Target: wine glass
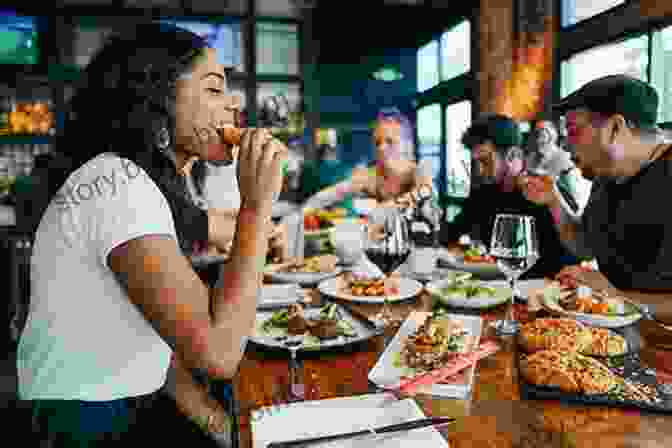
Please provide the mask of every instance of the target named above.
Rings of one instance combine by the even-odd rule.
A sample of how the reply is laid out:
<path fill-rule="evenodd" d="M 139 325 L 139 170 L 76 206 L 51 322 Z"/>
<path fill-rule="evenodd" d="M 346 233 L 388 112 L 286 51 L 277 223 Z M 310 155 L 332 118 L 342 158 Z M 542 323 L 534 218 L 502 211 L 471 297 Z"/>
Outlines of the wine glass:
<path fill-rule="evenodd" d="M 387 277 L 406 261 L 409 256 L 411 250 L 407 224 L 401 213 L 395 208 L 385 209 L 385 213 L 382 219 L 382 225 L 374 223 L 368 225 L 365 240 L 365 253 L 368 259 L 381 269 Z M 392 318 L 387 293 L 383 297 L 383 307 L 377 318 L 385 326 L 392 322 Z"/>
<path fill-rule="evenodd" d="M 495 323 L 495 327 L 499 335 L 512 335 L 517 333 L 519 325 L 514 316 L 513 308 L 514 298 L 519 295 L 517 281 L 521 275 L 530 269 L 537 261 L 539 257 L 539 251 L 535 219 L 531 216 L 508 214 L 497 214 L 495 221 L 491 241 L 490 254 L 496 259 L 499 269 L 503 272 L 510 284 L 512 289 L 511 304 L 508 317 Z"/>

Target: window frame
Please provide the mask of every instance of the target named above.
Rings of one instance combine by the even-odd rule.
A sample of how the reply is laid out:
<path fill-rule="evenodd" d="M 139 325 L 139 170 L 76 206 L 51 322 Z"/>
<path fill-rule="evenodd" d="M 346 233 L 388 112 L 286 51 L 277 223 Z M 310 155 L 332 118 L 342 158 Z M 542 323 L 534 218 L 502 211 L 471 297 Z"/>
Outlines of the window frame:
<path fill-rule="evenodd" d="M 594 20 L 598 20 L 603 17 L 613 14 L 619 10 L 630 6 L 631 0 L 625 0 L 621 3 L 591 16 L 567 25 L 565 25 L 565 19 L 567 16 L 570 4 L 569 0 L 559 0 L 560 11 L 559 18 L 560 28 L 563 30 L 570 30 L 575 27 L 581 26 Z M 581 0 L 570 0 L 576 2 Z"/>
<path fill-rule="evenodd" d="M 478 11 L 473 11 L 470 15 L 462 16 L 456 19 L 449 27 L 445 28 L 428 39 L 417 43 L 416 48 L 419 49 L 432 41 L 436 41 L 438 45 L 438 84 L 422 92 L 416 91 L 413 103 L 416 116 L 418 111 L 424 107 L 433 104 L 439 104 L 441 108 L 440 174 L 438 181 L 439 197 L 444 208 L 450 205 L 459 205 L 463 202 L 464 198 L 448 195 L 446 164 L 448 154 L 446 130 L 446 109 L 449 105 L 465 101 L 471 101 L 471 121 L 478 115 L 478 80 L 475 75 L 478 71 L 479 52 L 478 37 Z M 443 35 L 466 21 L 469 21 L 470 45 L 469 71 L 448 80 L 442 80 L 442 65 L 441 44 Z M 434 153 L 421 154 L 419 146 L 419 138 L 416 126 L 415 138 L 416 142 L 416 157 L 419 161 L 422 156 L 434 157 Z"/>
<path fill-rule="evenodd" d="M 620 42 L 635 37 L 646 35 L 648 42 L 647 68 L 646 79 L 651 83 L 653 74 L 652 69 L 656 56 L 653 51 L 653 42 L 654 34 L 672 25 L 672 16 L 644 18 L 628 14 L 632 8 L 639 8 L 638 2 L 627 0 L 623 3 L 594 16 L 567 27 L 562 26 L 561 19 L 557 24 L 558 40 L 559 44 L 555 50 L 555 60 L 559 62 L 554 64 L 553 83 L 553 103 L 557 103 L 562 97 L 562 64 L 575 55 L 601 46 Z M 561 18 L 567 0 L 560 0 L 556 5 L 556 15 Z M 602 29 L 605 23 L 611 24 L 611 30 L 607 33 L 590 33 L 590 31 L 598 28 Z"/>

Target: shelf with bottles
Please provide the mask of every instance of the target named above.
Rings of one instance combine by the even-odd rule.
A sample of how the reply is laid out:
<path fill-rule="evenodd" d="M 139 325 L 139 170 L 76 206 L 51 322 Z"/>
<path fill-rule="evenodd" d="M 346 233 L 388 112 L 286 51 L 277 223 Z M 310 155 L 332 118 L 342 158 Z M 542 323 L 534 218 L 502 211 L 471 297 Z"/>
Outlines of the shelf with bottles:
<path fill-rule="evenodd" d="M 4 96 L 0 98 L 0 136 L 19 136 L 23 137 L 28 136 L 51 136 L 55 135 L 55 127 L 56 123 L 54 109 L 51 100 L 39 100 L 35 99 L 27 100 L 21 100 L 11 96 Z"/>
<path fill-rule="evenodd" d="M 30 176 L 37 157 L 46 154 L 51 154 L 53 146 L 49 143 L 13 144 L 3 144 L 0 138 L 0 200 L 4 199 L 12 188 L 17 178 Z"/>

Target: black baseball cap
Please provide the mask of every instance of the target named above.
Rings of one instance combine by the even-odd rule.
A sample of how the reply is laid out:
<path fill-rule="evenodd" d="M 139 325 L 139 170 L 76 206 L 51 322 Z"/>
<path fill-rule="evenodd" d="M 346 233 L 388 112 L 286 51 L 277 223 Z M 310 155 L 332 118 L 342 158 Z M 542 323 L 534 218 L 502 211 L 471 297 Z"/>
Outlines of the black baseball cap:
<path fill-rule="evenodd" d="M 659 96 L 655 89 L 647 83 L 631 76 L 623 75 L 609 75 L 589 82 L 553 106 L 553 109 L 561 114 L 573 109 L 583 108 L 607 115 L 619 114 L 639 128 L 655 128 L 658 118 Z"/>

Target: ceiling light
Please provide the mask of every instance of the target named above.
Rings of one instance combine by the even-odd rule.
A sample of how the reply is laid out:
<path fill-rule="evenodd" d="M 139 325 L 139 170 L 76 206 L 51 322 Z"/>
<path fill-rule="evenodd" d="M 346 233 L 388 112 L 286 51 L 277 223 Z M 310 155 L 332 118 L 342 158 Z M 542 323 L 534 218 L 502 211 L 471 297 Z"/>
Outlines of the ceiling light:
<path fill-rule="evenodd" d="M 372 77 L 377 80 L 388 82 L 400 80 L 404 78 L 403 73 L 396 67 L 383 67 L 373 72 Z"/>

